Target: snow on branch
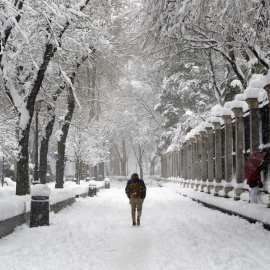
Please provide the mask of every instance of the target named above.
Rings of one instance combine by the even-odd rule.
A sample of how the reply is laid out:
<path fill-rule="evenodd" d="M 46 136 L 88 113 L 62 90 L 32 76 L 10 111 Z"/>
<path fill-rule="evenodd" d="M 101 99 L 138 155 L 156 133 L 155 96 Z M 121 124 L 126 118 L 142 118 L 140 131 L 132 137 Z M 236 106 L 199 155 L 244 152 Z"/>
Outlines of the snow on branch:
<path fill-rule="evenodd" d="M 81 11 L 90 1 L 91 0 L 82 0 L 74 6 L 74 8 Z"/>
<path fill-rule="evenodd" d="M 65 71 L 61 69 L 61 75 L 62 75 L 64 80 L 69 84 L 73 92 L 74 97 L 76 102 L 80 109 L 81 109 L 81 105 L 78 98 L 76 94 L 76 91 L 72 83 L 70 78 L 68 76 Z"/>
<path fill-rule="evenodd" d="M 24 101 L 23 100 L 16 90 L 11 80 L 8 76 L 5 76 L 5 84 L 8 94 L 9 97 L 11 101 L 14 105 L 16 109 L 20 114 L 21 115 L 20 120 L 20 126 L 22 130 L 24 130 L 29 122 L 30 117 L 29 112 Z"/>
<path fill-rule="evenodd" d="M 84 18 L 88 17 L 86 14 L 80 11 L 78 11 L 74 9 L 69 9 L 69 12 L 79 17 L 86 17 Z"/>

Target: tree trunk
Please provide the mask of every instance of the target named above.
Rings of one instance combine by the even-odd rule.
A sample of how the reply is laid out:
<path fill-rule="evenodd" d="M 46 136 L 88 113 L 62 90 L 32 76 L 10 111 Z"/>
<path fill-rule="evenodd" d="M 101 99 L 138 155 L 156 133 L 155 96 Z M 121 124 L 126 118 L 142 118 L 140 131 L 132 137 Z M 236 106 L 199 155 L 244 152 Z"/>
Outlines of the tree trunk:
<path fill-rule="evenodd" d="M 154 159 L 150 161 L 150 175 L 154 175 L 155 173 L 155 157 Z"/>
<path fill-rule="evenodd" d="M 46 183 L 47 162 L 49 141 L 52 134 L 53 128 L 55 121 L 55 116 L 53 107 L 49 105 L 47 105 L 47 115 L 48 115 L 47 119 L 47 123 L 45 127 L 45 133 L 43 137 L 42 138 L 40 148 L 40 156 L 39 175 L 41 184 L 46 184 Z M 60 85 L 60 86 L 55 92 L 53 95 L 53 101 L 56 102 L 59 96 L 66 86 L 65 82 Z"/>
<path fill-rule="evenodd" d="M 79 166 L 80 170 L 80 180 L 85 180 L 86 179 L 85 170 L 85 164 L 82 160 L 80 163 L 80 168 Z"/>
<path fill-rule="evenodd" d="M 121 174 L 122 176 L 126 176 L 127 175 L 126 164 L 126 162 L 127 164 L 126 159 L 121 159 Z"/>
<path fill-rule="evenodd" d="M 101 162 L 99 165 L 99 175 L 102 175 L 103 181 L 105 178 L 105 166 L 104 162 Z"/>
<path fill-rule="evenodd" d="M 122 176 L 126 176 L 127 175 L 127 171 L 126 166 L 127 168 L 127 163 L 126 146 L 125 139 L 122 139 L 122 145 L 121 150 L 122 148 L 122 152 L 121 154 L 118 147 L 115 143 L 115 148 L 116 152 L 117 152 L 121 167 L 121 174 Z"/>
<path fill-rule="evenodd" d="M 116 146 L 114 146 L 113 153 L 113 164 L 114 166 L 113 175 L 117 175 L 117 176 L 121 175 L 120 172 L 120 165 L 119 156 L 117 152 Z"/>
<path fill-rule="evenodd" d="M 72 88 L 69 85 L 68 90 L 68 97 L 67 108 L 67 112 L 64 119 L 64 122 L 61 129 L 61 134 L 60 139 L 58 142 L 58 157 L 56 163 L 56 181 L 55 188 L 63 188 L 63 184 L 64 172 L 65 162 L 64 157 L 65 159 L 65 153 L 66 141 L 69 129 L 70 123 L 72 119 L 73 113 L 75 109 L 75 100 Z M 72 81 L 73 84 L 74 82 L 75 76 L 73 76 Z"/>
<path fill-rule="evenodd" d="M 79 158 L 77 158 L 76 163 L 76 172 L 77 170 L 76 184 L 80 184 L 81 172 L 81 162 Z"/>
<path fill-rule="evenodd" d="M 106 164 L 105 169 L 106 175 L 110 175 L 110 172 L 108 166 Z"/>
<path fill-rule="evenodd" d="M 35 139 L 36 135 L 36 131 L 34 127 L 33 126 L 35 125 L 32 125 L 30 129 L 29 139 L 29 143 L 31 147 L 31 149 L 29 146 L 29 150 L 30 148 L 31 150 L 29 154 L 29 163 L 34 164 L 35 164 L 36 147 Z M 30 135 L 33 134 L 32 136 Z"/>
<path fill-rule="evenodd" d="M 28 115 L 24 115 L 19 114 L 20 122 L 21 123 L 25 121 L 24 117 L 29 117 L 28 122 L 23 130 L 20 123 L 19 130 L 20 137 L 19 142 L 18 165 L 17 163 L 18 168 L 16 192 L 16 195 L 24 195 L 29 194 L 30 190 L 29 183 L 29 150 L 28 152 L 29 140 L 30 128 L 34 112 L 35 101 L 43 80 L 45 72 L 50 61 L 53 56 L 54 52 L 56 51 L 51 44 L 47 44 L 46 47 L 43 58 L 43 62 L 40 67 L 33 85 L 25 105 Z M 13 103 L 17 111 L 16 103 L 11 94 L 10 89 L 10 81 L 5 81 L 6 88 L 6 92 L 10 99 Z"/>
<path fill-rule="evenodd" d="M 25 195 L 30 193 L 29 178 L 29 156 L 28 149 L 29 141 L 30 125 L 31 121 L 30 118 L 24 130 L 20 129 L 20 133 L 21 135 L 19 141 L 19 149 L 17 167 L 17 180 L 16 191 L 16 195 Z"/>
<path fill-rule="evenodd" d="M 126 176 L 127 174 L 127 168 L 126 170 L 127 162 L 126 148 L 126 144 L 125 139 L 122 139 L 122 147 L 123 157 L 121 159 L 121 174 L 122 176 Z"/>
<path fill-rule="evenodd" d="M 17 159 L 15 156 L 13 159 L 14 164 L 13 162 L 14 166 L 13 178 L 14 182 L 17 182 Z"/>
<path fill-rule="evenodd" d="M 52 132 L 55 120 L 55 116 L 54 114 L 51 106 L 49 106 L 48 105 L 47 110 L 49 117 L 49 119 L 45 128 L 45 134 L 42 138 L 40 148 L 40 159 L 39 172 L 39 176 L 41 184 L 46 184 L 47 165 L 48 159 L 47 161 L 48 154 L 48 150 L 49 142 Z"/>
<path fill-rule="evenodd" d="M 141 145 L 138 146 L 139 150 L 139 153 L 138 164 L 140 172 L 140 179 L 143 179 L 143 164 L 142 160 L 143 152 L 141 148 Z"/>
<path fill-rule="evenodd" d="M 134 154 L 136 158 L 138 166 L 139 166 L 140 174 L 139 172 L 140 176 L 140 179 L 143 179 L 143 164 L 142 159 L 144 152 L 142 149 L 140 143 L 138 146 L 138 152 L 139 152 L 137 155 L 136 151 L 135 146 L 132 141 L 132 139 L 131 139 L 133 151 L 134 151 Z M 136 168 L 137 170 L 137 167 Z"/>
<path fill-rule="evenodd" d="M 94 168 L 94 179 L 97 180 L 98 180 L 98 165 L 95 165 Z"/>

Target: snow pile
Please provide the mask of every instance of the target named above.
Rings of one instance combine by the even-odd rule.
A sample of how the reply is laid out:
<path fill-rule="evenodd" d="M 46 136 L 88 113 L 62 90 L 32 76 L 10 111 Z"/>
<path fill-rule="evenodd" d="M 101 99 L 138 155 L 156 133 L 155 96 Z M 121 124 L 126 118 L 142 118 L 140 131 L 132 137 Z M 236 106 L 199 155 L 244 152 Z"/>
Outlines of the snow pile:
<path fill-rule="evenodd" d="M 270 71 L 268 71 L 268 74 L 264 76 L 265 75 L 259 74 L 254 74 L 251 78 L 248 85 L 247 89 L 245 89 L 244 93 L 245 99 L 250 98 L 257 98 L 259 102 L 262 102 L 268 99 L 266 91 L 264 89 L 265 86 L 270 84 Z"/>
<path fill-rule="evenodd" d="M 241 108 L 243 111 L 244 112 L 248 111 L 249 109 L 248 105 L 245 101 L 236 99 L 232 101 L 231 104 L 231 109 Z M 237 94 L 236 96 L 238 96 Z"/>
<path fill-rule="evenodd" d="M 6 197 L 2 199 L 0 199 L 0 221 L 8 219 L 21 214 L 25 213 L 27 208 L 27 202 L 31 201 L 30 200 L 30 195 L 23 196 L 19 196 L 11 195 L 13 196 Z"/>
<path fill-rule="evenodd" d="M 201 126 L 200 124 L 197 128 L 197 130 L 201 135 L 201 132 L 206 132 L 205 128 L 204 127 L 202 123 Z"/>
<path fill-rule="evenodd" d="M 64 190 L 71 190 L 75 191 L 76 195 L 80 195 L 85 193 L 88 192 L 89 184 L 88 182 L 84 181 L 80 181 L 80 185 L 79 185 L 74 182 L 68 181 L 66 182 L 65 182 L 64 186 Z"/>
<path fill-rule="evenodd" d="M 4 186 L 8 186 L 15 187 L 16 186 L 16 182 L 14 182 L 11 178 L 5 177 L 4 180 Z"/>
<path fill-rule="evenodd" d="M 256 99 L 258 98 L 260 91 L 265 91 L 265 90 L 258 88 L 247 87 L 249 88 L 245 89 L 244 93 L 245 95 L 245 99 L 255 98 Z"/>
<path fill-rule="evenodd" d="M 220 123 L 220 125 L 223 125 L 224 124 L 224 120 L 220 117 L 218 117 L 214 116 L 216 117 L 211 117 L 209 118 L 212 124 L 216 123 Z"/>
<path fill-rule="evenodd" d="M 31 196 L 49 196 L 50 194 L 50 188 L 47 186 L 43 184 L 37 184 L 31 187 Z"/>
<path fill-rule="evenodd" d="M 16 191 L 16 189 L 12 186 L 3 186 L 3 188 L 0 184 L 0 200 L 6 198 L 10 196 L 15 195 Z"/>
<path fill-rule="evenodd" d="M 243 88 L 243 86 L 240 80 L 235 80 L 237 79 L 233 80 L 230 84 L 230 86 L 235 87 L 233 88 L 237 88 L 237 87 L 242 90 Z"/>
<path fill-rule="evenodd" d="M 249 195 L 248 193 L 242 194 L 242 199 L 245 201 L 236 201 L 232 198 L 226 199 L 227 198 L 216 197 L 211 194 L 201 193 L 203 192 L 198 192 L 192 189 L 179 187 L 178 189 L 181 194 L 189 197 L 209 204 L 238 214 L 252 219 L 257 220 L 270 225 L 270 212 L 268 208 L 264 205 L 260 204 L 251 204 L 247 203 Z M 262 200 L 266 198 L 262 198 Z"/>
<path fill-rule="evenodd" d="M 54 189 L 56 190 L 51 190 L 50 198 L 50 205 L 58 203 L 62 201 L 67 200 L 71 198 L 75 198 L 76 196 L 76 192 L 74 190 L 58 189 Z"/>
<path fill-rule="evenodd" d="M 214 127 L 210 122 L 209 123 L 207 118 L 207 122 L 204 122 L 204 126 L 205 130 L 207 128 L 213 129 Z"/>
<path fill-rule="evenodd" d="M 77 194 L 78 195 L 88 192 L 89 182 L 81 181 L 82 185 L 75 185 L 77 184 L 72 182 L 64 184 L 67 185 L 64 189 L 54 189 L 55 183 L 48 183 L 47 185 L 37 184 L 31 187 L 31 195 L 21 196 L 15 196 L 15 186 L 8 186 L 0 187 L 0 221 L 22 214 L 26 212 L 30 212 L 31 200 L 31 196 L 49 196 L 49 201 L 50 205 L 52 205 L 71 198 L 75 198 Z M 104 181 L 95 181 L 98 187 L 104 186 Z"/>
<path fill-rule="evenodd" d="M 249 81 L 248 87 L 262 89 L 267 85 L 270 85 L 270 71 L 269 69 L 267 75 L 257 74 L 253 74 Z"/>
<path fill-rule="evenodd" d="M 215 105 L 211 110 L 211 115 L 215 117 L 221 117 L 222 115 L 222 110 L 223 110 L 222 106 L 218 105 Z"/>

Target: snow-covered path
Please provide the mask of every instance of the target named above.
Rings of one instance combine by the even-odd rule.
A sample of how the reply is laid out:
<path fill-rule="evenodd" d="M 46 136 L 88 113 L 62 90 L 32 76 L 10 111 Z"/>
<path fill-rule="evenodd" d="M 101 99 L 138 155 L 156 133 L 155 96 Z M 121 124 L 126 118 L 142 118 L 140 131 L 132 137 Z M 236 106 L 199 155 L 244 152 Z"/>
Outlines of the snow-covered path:
<path fill-rule="evenodd" d="M 116 270 L 144 270 L 152 269 L 156 270 L 203 269 L 257 269 L 270 269 L 270 232 L 266 231 L 260 224 L 251 224 L 244 220 L 237 217 L 232 217 L 216 211 L 208 209 L 187 198 L 180 196 L 173 187 L 169 185 L 162 188 L 156 187 L 148 187 L 146 200 L 144 204 L 141 227 L 131 227 L 130 207 L 124 192 L 124 184 L 113 182 L 111 190 L 103 190 L 94 198 L 79 199 L 77 203 L 55 215 L 51 214 L 50 226 L 30 229 L 25 225 L 20 227 L 12 234 L 0 240 L 0 270 L 7 270 L 23 269 L 32 270 L 66 269 L 101 270 L 109 269 Z"/>

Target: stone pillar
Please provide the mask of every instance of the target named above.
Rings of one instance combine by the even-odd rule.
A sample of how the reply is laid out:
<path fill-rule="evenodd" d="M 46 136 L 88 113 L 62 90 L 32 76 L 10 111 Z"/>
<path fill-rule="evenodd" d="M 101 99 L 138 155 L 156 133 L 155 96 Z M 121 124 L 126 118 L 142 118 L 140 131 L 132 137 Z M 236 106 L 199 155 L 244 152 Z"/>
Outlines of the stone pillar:
<path fill-rule="evenodd" d="M 180 151 L 180 178 L 182 179 L 184 177 L 183 168 L 183 146 L 182 144 Z"/>
<path fill-rule="evenodd" d="M 222 161 L 221 157 L 222 153 L 221 138 L 221 126 L 219 121 L 212 122 L 213 126 L 214 124 L 215 134 L 215 181 L 214 196 L 218 196 L 218 192 L 224 187 L 221 185 L 222 179 Z"/>
<path fill-rule="evenodd" d="M 247 98 L 246 101 L 248 103 L 250 111 L 250 153 L 252 153 L 259 150 L 260 140 L 260 133 L 259 135 L 260 129 L 260 120 L 259 103 L 257 99 L 258 98 Z"/>
<path fill-rule="evenodd" d="M 191 180 L 192 166 L 192 158 L 191 145 L 191 141 L 190 139 L 186 141 L 187 145 L 187 180 L 189 181 Z M 188 181 L 187 187 L 189 187 L 189 183 Z"/>
<path fill-rule="evenodd" d="M 168 162 L 166 153 L 163 157 L 164 165 L 164 178 L 167 178 L 168 176 Z"/>
<path fill-rule="evenodd" d="M 162 154 L 160 159 L 161 165 L 161 178 L 164 178 L 164 161 L 163 156 Z"/>
<path fill-rule="evenodd" d="M 232 178 L 232 166 L 233 162 L 232 153 L 232 120 L 231 115 L 223 115 L 222 117 L 225 123 L 225 181 L 226 183 L 224 187 L 224 197 L 227 198 L 228 198 L 228 193 L 233 190 L 233 188 L 229 183 L 231 182 Z"/>
<path fill-rule="evenodd" d="M 168 163 L 168 159 L 167 154 L 164 155 L 165 167 L 165 174 L 164 172 L 165 176 L 166 180 L 168 177 L 168 167 L 169 167 Z"/>
<path fill-rule="evenodd" d="M 173 176 L 176 177 L 176 155 L 174 151 L 172 155 L 173 155 Z"/>
<path fill-rule="evenodd" d="M 172 152 L 172 163 L 173 161 L 172 166 L 172 176 L 175 177 L 176 176 L 175 172 L 176 166 L 176 157 L 175 152 Z"/>
<path fill-rule="evenodd" d="M 165 179 L 167 178 L 167 164 L 168 166 L 167 162 L 167 158 L 166 154 L 163 156 L 164 170 L 163 174 Z"/>
<path fill-rule="evenodd" d="M 176 164 L 175 169 L 175 174 L 178 179 L 179 177 L 179 172 L 178 174 L 179 170 L 179 149 L 175 154 L 175 160 Z"/>
<path fill-rule="evenodd" d="M 173 177 L 173 152 L 170 152 L 170 177 Z"/>
<path fill-rule="evenodd" d="M 207 186 L 206 179 L 207 181 L 207 148 L 206 141 L 207 137 L 206 136 L 206 131 L 200 131 L 201 139 L 202 140 L 201 143 L 202 144 L 201 151 L 201 172 L 202 176 L 201 187 L 201 191 L 203 191 L 203 188 Z"/>
<path fill-rule="evenodd" d="M 196 142 L 195 137 L 193 137 L 189 140 L 191 140 L 191 145 L 192 159 L 191 161 L 192 165 L 191 180 L 192 178 L 191 183 L 191 188 L 194 188 L 195 184 L 196 174 Z"/>
<path fill-rule="evenodd" d="M 177 175 L 180 179 L 181 177 L 181 147 L 178 152 L 178 168 L 177 166 L 178 169 L 177 171 Z"/>
<path fill-rule="evenodd" d="M 202 140 L 200 135 L 199 134 L 195 134 L 196 142 L 196 180 L 197 178 L 195 186 L 196 190 L 197 190 L 200 184 L 201 178 L 202 180 L 201 163 L 201 148 Z"/>
<path fill-rule="evenodd" d="M 237 185 L 234 189 L 235 196 L 234 199 L 236 200 L 240 200 L 240 196 L 244 191 L 243 185 L 245 177 L 244 176 L 244 157 L 243 152 L 244 146 L 243 141 L 244 143 L 244 130 L 243 113 L 243 109 L 241 108 L 232 108 L 233 113 L 234 111 L 235 117 L 235 123 L 236 143 L 236 181 Z"/>
<path fill-rule="evenodd" d="M 207 188 L 208 186 L 208 193 L 210 193 L 210 191 L 213 187 L 214 189 L 213 179 L 214 181 L 214 169 L 213 152 L 213 131 L 212 127 L 206 127 L 207 135 L 207 140 L 208 158 L 208 176 L 207 174 L 208 183 Z"/>
<path fill-rule="evenodd" d="M 166 155 L 168 155 L 168 165 L 169 163 L 168 170 L 168 177 L 171 177 L 172 175 L 172 159 L 171 152 L 170 152 Z"/>
<path fill-rule="evenodd" d="M 176 152 L 174 153 L 175 159 L 175 165 L 174 174 L 176 178 L 178 175 L 178 153 Z"/>
<path fill-rule="evenodd" d="M 183 178 L 185 182 L 187 178 L 187 146 L 185 142 L 183 145 Z M 184 185 L 185 187 L 185 183 L 184 181 Z"/>
<path fill-rule="evenodd" d="M 173 162 L 172 157 L 173 159 L 172 152 L 169 152 L 169 156 L 170 166 L 169 173 L 169 177 L 172 177 L 173 175 L 172 170 L 173 172 Z"/>
<path fill-rule="evenodd" d="M 269 132 L 270 130 L 270 84 L 269 84 L 265 86 L 264 85 L 265 92 L 266 90 L 268 97 L 269 103 L 268 107 L 269 105 L 269 124 L 268 122 L 269 128 Z M 269 201 L 268 208 L 270 208 L 270 192 L 269 192 L 270 190 L 268 190 L 269 194 Z M 269 179 L 270 171 L 270 167 L 268 164 L 268 177 Z M 267 181 L 269 181 L 268 178 Z M 269 142 L 270 144 L 270 141 Z"/>

